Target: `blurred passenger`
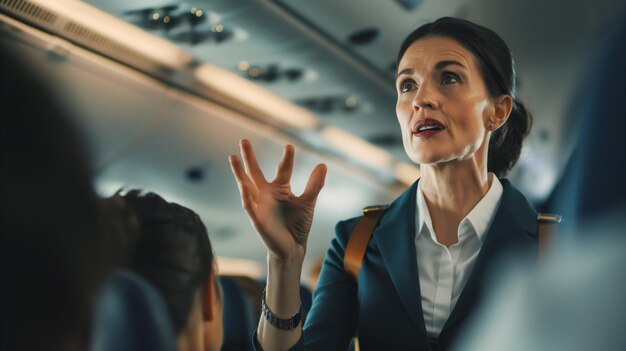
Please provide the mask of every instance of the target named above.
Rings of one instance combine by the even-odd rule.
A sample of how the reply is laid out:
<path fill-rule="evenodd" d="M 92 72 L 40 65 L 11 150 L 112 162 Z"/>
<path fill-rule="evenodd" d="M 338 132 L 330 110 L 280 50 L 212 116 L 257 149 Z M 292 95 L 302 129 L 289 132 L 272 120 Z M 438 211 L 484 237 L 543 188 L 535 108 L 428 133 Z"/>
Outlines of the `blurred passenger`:
<path fill-rule="evenodd" d="M 625 149 L 626 111 L 619 103 L 626 101 L 626 22 L 624 16 L 606 46 L 593 61 L 584 83 L 584 99 L 575 101 L 576 109 L 581 116 L 578 145 L 556 196 L 556 204 L 561 204 L 566 221 L 552 257 L 532 275 L 511 268 L 489 306 L 473 320 L 474 329 L 457 346 L 456 350 L 503 350 L 514 351 L 531 350 L 546 351 L 559 350 L 578 351 L 597 350 L 601 351 L 626 350 L 626 334 L 624 330 L 624 314 L 626 310 L 626 276 L 623 271 L 626 266 L 626 163 Z"/>
<path fill-rule="evenodd" d="M 220 349 L 223 337 L 222 324 L 222 292 L 215 278 L 216 267 L 207 231 L 199 216 L 191 210 L 177 204 L 168 202 L 156 194 L 150 193 L 144 195 L 138 190 L 132 190 L 122 196 L 116 195 L 113 200 L 122 200 L 124 204 L 136 217 L 139 229 L 138 236 L 131 245 L 128 265 L 130 270 L 142 276 L 160 292 L 168 309 L 177 338 L 179 351 L 211 351 Z"/>
<path fill-rule="evenodd" d="M 169 312 L 163 298 L 154 286 L 136 273 L 126 270 L 130 259 L 129 251 L 138 236 L 139 224 L 133 212 L 123 205 L 123 201 L 117 197 L 116 201 L 111 200 L 105 201 L 104 207 L 108 212 L 109 217 L 115 218 L 112 233 L 119 233 L 118 237 L 111 237 L 111 241 L 116 241 L 115 249 L 119 264 L 109 277 L 98 295 L 89 350 L 94 351 L 174 351 L 178 349 L 176 339 Z"/>
<path fill-rule="evenodd" d="M 109 241 L 105 239 L 100 209 L 91 182 L 91 174 L 76 131 L 68 120 L 66 114 L 46 85 L 37 76 L 37 71 L 24 63 L 24 59 L 0 43 L 0 83 L 1 153 L 0 162 L 1 236 L 0 255 L 2 268 L 0 306 L 3 350 L 85 350 L 88 344 L 93 301 L 109 265 Z"/>
<path fill-rule="evenodd" d="M 442 350 L 447 348 L 466 325 L 466 321 L 480 303 L 488 286 L 486 271 L 497 263 L 496 257 L 504 255 L 533 261 L 537 255 L 537 213 L 524 196 L 504 177 L 518 160 L 524 139 L 531 129 L 532 117 L 516 96 L 516 75 L 510 50 L 500 36 L 491 30 L 465 20 L 445 17 L 415 29 L 405 40 L 399 50 L 396 82 L 397 96 L 396 112 L 406 153 L 420 167 L 422 176 L 386 209 L 374 230 L 359 272 L 343 266 L 349 237 L 360 217 L 339 222 L 323 266 L 308 319 L 303 328 L 301 321 L 299 282 L 317 197 L 324 184 L 326 167 L 320 164 L 314 169 L 302 196 L 293 195 L 290 184 L 294 159 L 293 146 L 287 146 L 273 181 L 267 181 L 258 164 L 249 140 L 240 142 L 245 168 L 236 156 L 229 157 L 241 194 L 242 204 L 268 250 L 268 276 L 266 294 L 263 304 L 264 317 L 260 319 L 255 342 L 265 350 L 301 349 L 324 350 L 345 350 L 357 329 L 362 350 Z"/>

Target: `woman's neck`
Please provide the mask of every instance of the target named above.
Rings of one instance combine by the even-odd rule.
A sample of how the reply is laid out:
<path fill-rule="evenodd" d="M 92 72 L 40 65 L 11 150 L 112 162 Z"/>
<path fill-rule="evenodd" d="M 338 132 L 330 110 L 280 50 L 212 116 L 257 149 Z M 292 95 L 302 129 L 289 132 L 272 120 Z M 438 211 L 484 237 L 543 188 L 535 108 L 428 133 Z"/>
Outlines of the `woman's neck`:
<path fill-rule="evenodd" d="M 470 161 L 457 161 L 449 163 L 432 165 L 423 165 L 421 168 L 421 175 L 420 186 L 428 203 L 440 207 L 460 210 L 465 207 L 470 206 L 469 210 L 485 195 L 489 188 L 490 182 L 486 167 L 480 167 L 476 164 Z"/>
<path fill-rule="evenodd" d="M 199 292 L 194 295 L 194 300 L 187 323 L 183 330 L 179 332 L 177 337 L 178 349 L 180 351 L 204 351 L 204 331 L 203 320 L 200 296 Z"/>
<path fill-rule="evenodd" d="M 490 186 L 491 180 L 485 165 L 471 160 L 467 160 L 431 165 L 422 165 L 421 170 L 421 175 L 420 185 L 432 220 L 435 233 L 440 243 L 447 246 L 452 245 L 458 241 L 457 229 L 460 222 L 486 194 Z"/>

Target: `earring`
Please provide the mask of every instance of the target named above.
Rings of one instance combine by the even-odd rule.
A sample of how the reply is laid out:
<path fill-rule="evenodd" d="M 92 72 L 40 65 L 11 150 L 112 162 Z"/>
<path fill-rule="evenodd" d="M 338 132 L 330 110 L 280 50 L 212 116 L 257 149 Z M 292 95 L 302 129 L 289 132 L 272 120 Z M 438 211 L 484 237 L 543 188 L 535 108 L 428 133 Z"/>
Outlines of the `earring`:
<path fill-rule="evenodd" d="M 493 130 L 494 128 L 494 126 L 493 122 L 490 122 L 488 126 L 489 131 L 490 130 Z"/>

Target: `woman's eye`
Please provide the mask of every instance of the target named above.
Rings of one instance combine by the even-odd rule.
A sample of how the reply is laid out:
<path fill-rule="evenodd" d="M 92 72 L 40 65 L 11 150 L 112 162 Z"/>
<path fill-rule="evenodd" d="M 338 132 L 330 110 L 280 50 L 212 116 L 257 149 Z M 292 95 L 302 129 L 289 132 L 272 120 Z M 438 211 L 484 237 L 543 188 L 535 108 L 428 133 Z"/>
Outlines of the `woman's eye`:
<path fill-rule="evenodd" d="M 444 72 L 442 76 L 441 83 L 442 84 L 446 85 L 459 83 L 460 81 L 460 79 L 458 75 L 454 73 L 450 72 Z"/>
<path fill-rule="evenodd" d="M 405 93 L 409 91 L 414 90 L 416 87 L 416 83 L 410 80 L 405 80 L 400 83 L 399 90 L 401 93 Z"/>

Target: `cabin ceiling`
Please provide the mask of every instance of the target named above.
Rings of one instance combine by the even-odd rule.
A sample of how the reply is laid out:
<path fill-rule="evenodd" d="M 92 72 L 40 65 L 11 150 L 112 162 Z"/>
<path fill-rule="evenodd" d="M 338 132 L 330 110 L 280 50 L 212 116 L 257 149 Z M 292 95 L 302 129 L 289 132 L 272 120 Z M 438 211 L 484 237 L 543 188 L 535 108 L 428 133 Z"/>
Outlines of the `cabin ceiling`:
<path fill-rule="evenodd" d="M 398 47 L 405 36 L 418 25 L 445 15 L 466 18 L 496 30 L 507 42 L 515 55 L 519 82 L 518 95 L 535 115 L 535 123 L 519 163 L 508 177 L 535 203 L 541 203 L 549 194 L 571 152 L 577 113 L 576 97 L 584 95 L 584 68 L 605 25 L 626 6 L 619 0 L 586 1 L 406 0 L 214 0 L 206 1 L 120 0 L 87 0 L 92 5 L 171 43 L 193 56 L 194 64 L 211 63 L 227 69 L 314 113 L 326 126 L 335 126 L 363 138 L 391 153 L 398 160 L 410 163 L 404 151 L 395 114 L 394 63 Z M 308 262 L 325 253 L 336 221 L 358 215 L 362 206 L 391 201 L 402 188 L 382 181 L 375 174 L 327 153 L 299 135 L 281 133 L 280 128 L 255 121 L 167 84 L 123 65 L 92 57 L 78 49 L 71 54 L 55 39 L 41 47 L 12 41 L 16 47 L 20 46 L 57 88 L 58 93 L 88 132 L 100 192 L 108 195 L 121 188 L 137 187 L 156 192 L 197 211 L 205 221 L 218 255 L 265 261 L 265 251 L 240 207 L 239 196 L 226 160 L 228 154 L 237 152 L 237 140 L 245 136 L 253 141 L 264 172 L 272 175 L 285 143 L 295 143 L 298 153 L 293 181 L 295 190 L 303 189 L 310 171 L 318 161 L 329 163 L 329 176 L 319 201 L 309 247 Z M 1 31 L 0 40 L 20 34 L 16 31 Z M 168 26 L 162 20 L 169 15 Z"/>
<path fill-rule="evenodd" d="M 477 22 L 495 30 L 506 40 L 514 54 L 519 79 L 518 96 L 528 105 L 535 117 L 535 124 L 519 164 L 510 175 L 511 179 L 535 201 L 541 201 L 548 195 L 558 177 L 571 149 L 570 129 L 574 89 L 581 84 L 581 73 L 594 40 L 602 28 L 624 6 L 620 0 L 586 1 L 531 0 L 525 1 L 469 0 L 320 0 L 312 1 L 290 0 L 220 0 L 204 1 L 140 0 L 88 0 L 87 2 L 180 46 L 201 62 L 210 62 L 247 77 L 280 96 L 311 110 L 326 124 L 337 126 L 389 151 L 398 159 L 409 162 L 403 148 L 395 114 L 395 98 L 394 79 L 396 53 L 403 38 L 418 25 L 442 16 L 457 16 Z M 171 18 L 166 25 L 163 20 L 166 15 Z M 201 9 L 202 16 L 193 16 Z"/>

